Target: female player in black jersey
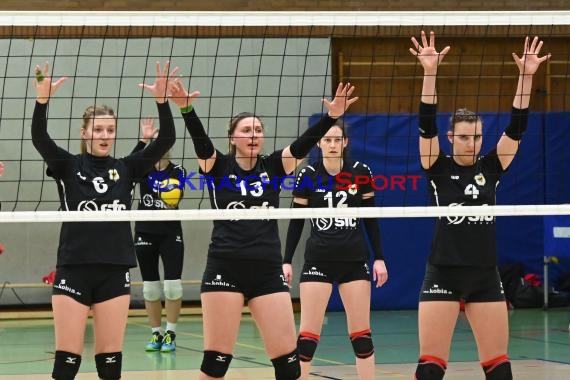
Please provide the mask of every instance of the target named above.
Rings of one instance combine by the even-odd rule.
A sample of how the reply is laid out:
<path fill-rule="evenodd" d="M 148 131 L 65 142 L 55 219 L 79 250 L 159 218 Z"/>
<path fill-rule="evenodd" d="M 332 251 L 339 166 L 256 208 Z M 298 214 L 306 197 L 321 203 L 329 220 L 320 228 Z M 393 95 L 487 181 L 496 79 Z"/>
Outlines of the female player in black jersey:
<path fill-rule="evenodd" d="M 276 380 L 296 380 L 300 374 L 296 343 L 296 335 L 291 300 L 287 284 L 283 276 L 281 251 L 276 220 L 221 220 L 214 223 L 206 268 L 202 279 L 201 298 L 203 313 L 205 348 L 200 379 L 223 378 L 229 366 L 238 333 L 244 300 L 246 300 L 262 336 L 266 351 L 274 366 Z M 264 127 L 260 119 L 251 113 L 240 113 L 232 118 L 228 132 L 230 153 L 225 154 L 215 149 L 191 104 L 198 92 L 188 93 L 179 81 L 177 86 L 173 86 L 172 99 L 180 106 L 188 131 L 192 137 L 201 172 L 207 176 L 212 208 L 221 209 L 272 208 L 279 207 L 280 178 L 293 172 L 302 159 L 335 122 L 357 98 L 351 98 L 354 86 L 339 84 L 333 101 L 323 100 L 328 112 L 317 125 L 310 128 L 290 145 L 269 155 L 263 155 Z"/>
<path fill-rule="evenodd" d="M 479 358 L 487 379 L 500 380 L 512 378 L 511 366 L 507 355 L 508 341 L 508 318 L 504 294 L 497 269 L 495 226 L 495 217 L 478 217 L 441 218 L 436 221 L 436 230 L 422 288 L 420 293 L 419 318 L 420 357 L 415 376 L 419 380 L 441 379 L 445 372 L 454 328 L 460 308 L 460 299 L 465 300 L 465 311 L 477 343 Z M 463 109 L 457 111 L 452 118 L 447 136 L 452 146 L 452 156 L 446 156 L 440 151 L 436 122 L 436 78 L 438 66 L 451 47 L 446 47 L 440 52 L 436 52 L 434 32 L 430 33 L 429 39 L 422 30 L 420 42 L 412 37 L 413 47 L 409 49 L 425 69 L 420 107 L 420 129 L 419 148 L 422 168 L 426 171 L 432 192 L 434 203 L 438 206 L 495 205 L 495 191 L 500 177 L 507 169 L 513 160 L 528 122 L 528 110 L 532 86 L 533 75 L 549 55 L 539 57 L 542 41 L 526 37 L 522 57 L 512 54 L 519 71 L 518 83 L 514 99 L 510 122 L 493 150 L 486 155 L 480 155 L 482 139 L 482 120 L 473 112 Z"/>
<path fill-rule="evenodd" d="M 57 260 L 57 273 L 53 288 L 52 304 L 54 316 L 56 353 L 52 377 L 57 380 L 74 379 L 79 369 L 88 314 L 92 311 L 95 335 L 94 349 L 96 366 L 99 377 L 106 380 L 121 379 L 121 370 L 123 339 L 128 315 L 130 292 L 129 268 L 136 266 L 134 246 L 129 222 L 64 222 L 61 229 Z M 47 164 L 49 173 L 57 182 L 62 211 L 103 210 L 130 210 L 134 182 L 145 175 L 155 163 L 168 151 L 175 141 L 175 133 L 173 119 L 166 97 L 169 73 L 168 62 L 162 70 L 157 62 L 155 84 L 142 86 L 156 97 L 161 127 L 156 140 L 143 150 L 119 160 L 111 156 L 117 130 L 117 120 L 112 110 L 105 106 L 91 106 L 84 112 L 81 130 L 82 154 L 73 155 L 57 145 L 47 132 L 47 108 L 50 97 L 55 94 L 66 78 L 51 81 L 47 63 L 44 68 L 36 67 L 36 102 L 32 123 L 32 142 Z"/>
<path fill-rule="evenodd" d="M 176 350 L 176 327 L 180 312 L 183 292 L 181 278 L 183 266 L 184 246 L 181 221 L 136 221 L 135 226 L 135 233 L 134 244 L 143 282 L 143 295 L 152 333 L 150 341 L 146 344 L 145 351 L 160 351 L 166 353 Z M 178 209 L 178 201 L 184 194 L 180 191 L 180 198 L 174 198 L 171 203 L 161 199 L 159 190 L 162 185 L 153 183 L 157 177 L 156 172 L 160 172 L 160 179 L 174 183 L 187 176 L 184 168 L 171 162 L 168 151 L 153 167 L 149 173 L 139 183 L 140 197 L 138 209 L 150 210 L 157 209 Z M 145 148 L 149 142 L 159 132 L 154 127 L 154 122 L 152 118 L 146 118 L 141 121 L 141 139 L 133 151 L 135 153 Z M 161 294 L 163 290 L 165 298 L 166 325 L 163 332 L 161 325 L 162 309 Z M 164 271 L 164 283 L 161 287 L 159 268 L 159 259 L 162 259 Z M 184 186 L 179 186 L 182 191 Z"/>
<path fill-rule="evenodd" d="M 364 228 L 370 238 L 374 253 L 373 278 L 378 288 L 386 282 L 388 275 L 382 253 L 379 227 L 376 218 L 365 218 L 363 227 L 359 218 L 311 218 L 311 234 L 306 243 L 305 258 L 300 280 L 301 320 L 298 346 L 302 372 L 301 379 L 308 379 L 312 359 L 319 341 L 325 313 L 334 283 L 338 283 L 339 290 L 347 315 L 348 332 L 356 358 L 356 365 L 359 379 L 373 379 L 375 370 L 374 350 L 370 326 L 370 301 L 371 293 L 370 272 L 368 264 L 368 248 L 364 234 Z M 322 154 L 322 159 L 303 168 L 298 175 L 293 193 L 293 207 L 374 207 L 374 191 L 372 187 L 372 172 L 365 163 L 349 161 L 346 155 L 347 138 L 344 124 L 337 122 L 320 140 L 318 144 Z M 284 258 L 283 271 L 290 287 L 293 275 L 291 262 L 303 230 L 304 219 L 292 219 L 289 225 Z M 355 182 L 363 183 L 363 178 L 368 178 L 365 185 L 357 186 Z"/>

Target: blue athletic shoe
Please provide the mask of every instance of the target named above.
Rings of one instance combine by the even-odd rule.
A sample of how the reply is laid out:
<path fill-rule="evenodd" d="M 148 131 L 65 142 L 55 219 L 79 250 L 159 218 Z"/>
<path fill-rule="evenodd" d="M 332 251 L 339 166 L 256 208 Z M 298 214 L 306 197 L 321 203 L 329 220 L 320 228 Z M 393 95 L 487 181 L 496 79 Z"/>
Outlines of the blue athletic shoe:
<path fill-rule="evenodd" d="M 159 332 L 154 332 L 150 340 L 147 344 L 145 348 L 145 351 L 150 352 L 159 351 L 163 345 L 164 338 L 163 337 Z"/>
<path fill-rule="evenodd" d="M 175 351 L 176 347 L 175 339 L 176 335 L 175 333 L 171 331 L 167 331 L 164 336 L 163 340 L 162 341 L 162 345 L 160 349 L 161 352 L 166 353 Z"/>

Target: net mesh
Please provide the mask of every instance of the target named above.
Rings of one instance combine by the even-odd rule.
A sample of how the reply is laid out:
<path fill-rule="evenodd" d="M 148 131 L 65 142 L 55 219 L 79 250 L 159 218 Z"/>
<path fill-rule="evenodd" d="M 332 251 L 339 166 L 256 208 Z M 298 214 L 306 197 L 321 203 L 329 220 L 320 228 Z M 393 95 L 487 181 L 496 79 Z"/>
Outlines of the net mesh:
<path fill-rule="evenodd" d="M 184 220 L 184 235 L 193 255 L 184 269 L 184 278 L 200 278 L 212 223 L 199 222 L 217 219 L 289 219 L 293 217 L 381 217 L 383 243 L 390 270 L 402 276 L 383 296 L 382 303 L 386 308 L 414 307 L 425 261 L 409 259 L 427 251 L 433 226 L 426 216 L 526 216 L 497 219 L 498 243 L 502 260 L 523 261 L 531 271 L 540 272 L 544 257 L 566 251 L 564 239 L 553 240 L 554 232 L 567 229 L 570 197 L 566 163 L 570 161 L 568 123 L 570 56 L 568 11 L 549 12 L 337 13 L 309 13 L 205 14 L 201 13 L 119 14 L 93 13 L 0 14 L 0 159 L 6 167 L 0 182 L 0 238 L 8 251 L 22 254 L 2 256 L 3 281 L 32 284 L 52 269 L 60 223 L 35 223 L 92 220 Z M 227 123 L 233 114 L 248 110 L 262 117 L 265 125 L 265 153 L 287 146 L 323 112 L 321 99 L 330 98 L 338 82 L 352 82 L 360 99 L 345 117 L 349 128 L 351 159 L 365 161 L 379 177 L 375 209 L 288 209 L 291 193 L 286 188 L 281 194 L 281 209 L 234 210 L 210 210 L 210 203 L 199 181 L 191 181 L 198 190 L 187 188 L 179 210 L 106 212 L 58 212 L 59 200 L 53 180 L 45 175 L 45 165 L 31 143 L 30 127 L 35 95 L 31 83 L 34 65 L 49 61 L 54 76 L 71 78 L 50 102 L 49 133 L 62 148 L 78 154 L 80 118 L 85 107 L 102 102 L 114 108 L 119 118 L 118 137 L 113 155 L 126 156 L 138 142 L 140 119 L 157 116 L 153 98 L 144 94 L 137 84 L 152 81 L 155 61 L 168 61 L 181 68 L 182 80 L 189 89 L 202 92 L 194 105 L 215 145 L 221 152 L 227 151 Z M 510 53 L 521 53 L 524 37 L 539 35 L 552 57 L 534 77 L 529 126 L 516 159 L 499 186 L 497 206 L 440 208 L 431 206 L 425 175 L 419 167 L 417 119 L 423 72 L 416 59 L 409 54 L 410 36 L 418 36 L 421 30 L 435 30 L 438 47 L 452 46 L 438 75 L 439 123 L 444 151 L 447 120 L 454 109 L 466 107 L 479 113 L 485 121 L 483 153 L 494 146 L 508 122 L 518 72 Z M 173 162 L 184 165 L 188 172 L 197 173 L 196 154 L 178 112 L 172 105 L 178 137 L 170 156 Z M 48 292 L 27 294 L 24 303 L 45 302 Z M 198 299 L 197 290 L 185 289 L 185 298 Z"/>
<path fill-rule="evenodd" d="M 84 108 L 99 102 L 113 107 L 120 120 L 114 156 L 126 156 L 140 139 L 139 125 L 141 118 L 157 116 L 155 104 L 138 86 L 154 76 L 154 62 L 168 60 L 180 68 L 181 79 L 189 89 L 202 92 L 194 105 L 215 145 L 221 152 L 228 150 L 227 125 L 231 116 L 246 109 L 262 117 L 266 130 L 265 153 L 289 145 L 323 110 L 321 99 L 330 98 L 338 82 L 352 82 L 360 99 L 344 118 L 350 127 L 350 158 L 368 163 L 376 177 L 376 205 L 393 208 L 404 215 L 437 215 L 442 211 L 410 212 L 404 208 L 430 205 L 425 178 L 417 158 L 417 110 L 423 74 L 422 66 L 409 54 L 410 38 L 421 30 L 435 30 L 438 46 L 453 46 L 438 74 L 438 105 L 440 130 L 445 131 L 449 115 L 457 108 L 467 107 L 482 115 L 485 124 L 483 153 L 495 145 L 507 124 L 518 74 L 510 52 L 521 52 L 524 36 L 540 35 L 552 57 L 534 77 L 530 125 L 519 154 L 499 190 L 499 204 L 559 204 L 568 203 L 563 163 L 567 154 L 563 142 L 567 137 L 557 126 L 566 122 L 569 50 L 566 39 L 569 27 L 563 12 L 459 13 L 325 13 L 321 14 L 299 13 L 219 14 L 163 13 L 154 17 L 144 13 L 108 14 L 14 14 L 2 17 L 1 50 L 0 157 L 6 168 L 0 184 L 3 211 L 52 211 L 60 206 L 57 192 L 30 140 L 30 127 L 35 95 L 31 82 L 34 65 L 49 61 L 54 76 L 71 78 L 50 102 L 49 132 L 59 145 L 73 153 L 79 153 L 79 128 Z M 195 151 L 178 112 L 174 109 L 179 137 L 171 153 L 172 161 L 186 167 L 189 175 L 181 208 L 189 211 L 177 215 L 185 219 L 201 218 L 205 215 L 192 212 L 210 208 L 203 181 L 199 181 Z M 37 214 L 3 215 L 2 220 L 35 220 L 51 214 Z M 291 192 L 282 192 L 283 204 L 287 204 Z M 380 210 L 353 212 L 381 214 Z M 130 217 L 145 218 L 133 212 Z M 441 148 L 450 150 L 444 141 Z M 557 212 L 566 213 L 561 205 Z"/>

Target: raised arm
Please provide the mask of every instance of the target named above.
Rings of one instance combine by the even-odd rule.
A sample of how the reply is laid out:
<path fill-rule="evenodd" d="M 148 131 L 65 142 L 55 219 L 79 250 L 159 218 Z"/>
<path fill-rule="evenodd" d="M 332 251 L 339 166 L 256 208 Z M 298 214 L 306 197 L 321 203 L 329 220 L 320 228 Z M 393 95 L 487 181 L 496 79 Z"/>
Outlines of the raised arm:
<path fill-rule="evenodd" d="M 154 95 L 157 105 L 159 117 L 159 124 L 160 128 L 156 139 L 143 150 L 127 157 L 127 161 L 133 164 L 134 173 L 135 178 L 142 178 L 151 169 L 153 165 L 163 157 L 174 144 L 176 136 L 173 117 L 167 99 L 167 95 L 169 83 L 172 82 L 172 78 L 176 75 L 178 68 L 173 69 L 170 73 L 170 65 L 168 61 L 161 70 L 160 63 L 156 62 L 156 76 L 155 81 L 152 85 L 144 84 L 138 85 Z"/>
<path fill-rule="evenodd" d="M 200 168 L 203 173 L 208 173 L 212 168 L 216 159 L 216 151 L 211 140 L 208 136 L 192 104 L 195 99 L 200 95 L 200 91 L 194 91 L 189 93 L 179 79 L 174 82 L 170 92 L 170 99 L 179 107 L 185 123 L 186 128 L 192 139 Z"/>
<path fill-rule="evenodd" d="M 36 102 L 32 119 L 31 135 L 33 144 L 36 149 L 45 161 L 52 172 L 57 176 L 61 175 L 66 163 L 66 159 L 72 155 L 62 148 L 58 147 L 47 131 L 47 112 L 48 102 L 51 96 L 57 92 L 57 91 L 67 78 L 63 77 L 54 82 L 49 74 L 49 64 L 46 62 L 43 69 L 36 65 L 34 70 L 35 78 L 33 81 L 36 92 Z"/>
<path fill-rule="evenodd" d="M 541 63 L 550 58 L 550 54 L 539 57 L 543 42 L 536 37 L 530 43 L 528 35 L 525 39 L 522 56 L 520 58 L 516 53 L 512 53 L 513 58 L 519 70 L 519 77 L 515 97 L 514 97 L 510 123 L 501 137 L 497 145 L 497 154 L 503 169 L 507 169 L 517 152 L 522 136 L 528 125 L 528 111 L 532 89 L 533 76 L 538 69 Z"/>
<path fill-rule="evenodd" d="M 437 102 L 436 81 L 438 67 L 449 50 L 449 46 L 445 47 L 441 52 L 437 52 L 435 45 L 435 33 L 430 31 L 429 42 L 424 31 L 421 31 L 421 45 L 414 37 L 410 38 L 414 47 L 409 49 L 412 55 L 416 56 L 424 70 L 421 100 L 419 114 L 419 128 L 420 132 L 419 145 L 421 164 L 424 169 L 429 169 L 437 159 L 440 151 L 436 120 L 436 106 Z"/>
<path fill-rule="evenodd" d="M 154 127 L 154 120 L 150 117 L 141 120 L 140 125 L 140 137 L 138 142 L 131 153 L 132 154 L 136 153 L 144 149 L 151 139 L 156 138 L 158 134 L 159 130 Z"/>
<path fill-rule="evenodd" d="M 335 95 L 334 100 L 322 99 L 323 103 L 328 110 L 328 113 L 322 117 L 318 123 L 308 129 L 290 145 L 283 149 L 282 156 L 283 167 L 286 173 L 290 173 L 294 171 L 296 167 L 300 164 L 302 159 L 306 156 L 319 140 L 323 136 L 325 135 L 339 117 L 343 116 L 350 106 L 359 99 L 356 97 L 351 97 L 356 88 L 348 82 L 345 86 L 342 82 L 338 84 Z"/>

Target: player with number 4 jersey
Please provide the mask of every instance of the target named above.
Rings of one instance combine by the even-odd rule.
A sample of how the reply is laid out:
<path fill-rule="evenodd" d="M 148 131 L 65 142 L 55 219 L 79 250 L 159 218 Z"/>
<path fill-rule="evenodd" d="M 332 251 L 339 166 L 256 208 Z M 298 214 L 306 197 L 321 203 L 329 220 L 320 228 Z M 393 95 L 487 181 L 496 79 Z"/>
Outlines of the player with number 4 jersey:
<path fill-rule="evenodd" d="M 482 368 L 488 380 L 512 380 L 511 364 L 507 356 L 508 340 L 508 318 L 505 298 L 497 268 L 495 218 L 491 216 L 438 217 L 424 280 L 420 291 L 419 318 L 420 357 L 415 374 L 416 380 L 441 380 L 445 374 L 453 332 L 460 309 L 460 301 L 465 301 L 465 313 L 473 331 Z M 434 203 L 438 206 L 451 207 L 494 205 L 496 189 L 501 175 L 507 170 L 514 158 L 527 126 L 533 75 L 550 54 L 539 57 L 543 42 L 536 37 L 532 39 L 526 38 L 522 56 L 511 54 L 519 70 L 518 84 L 512 106 L 510 123 L 498 141 L 496 148 L 484 155 L 481 154 L 483 121 L 475 112 L 465 109 L 458 109 L 451 118 L 447 138 L 452 147 L 452 154 L 448 157 L 441 152 L 436 121 L 436 107 L 437 103 L 436 80 L 439 65 L 449 50 L 449 45 L 439 52 L 435 49 L 435 36 L 432 31 L 428 37 L 422 30 L 420 41 L 413 36 L 410 51 L 420 62 L 424 70 L 423 84 L 419 113 L 419 147 L 421 166 L 426 171 Z"/>

